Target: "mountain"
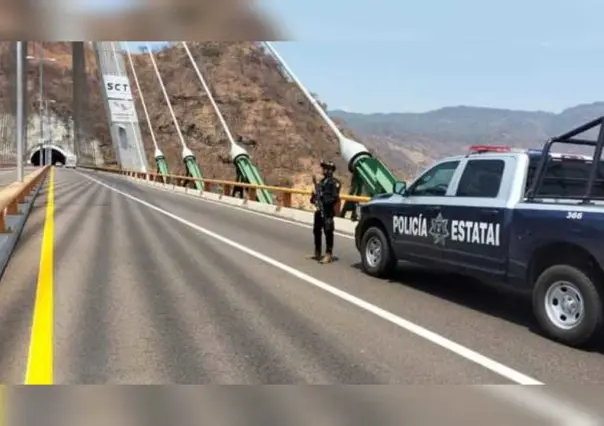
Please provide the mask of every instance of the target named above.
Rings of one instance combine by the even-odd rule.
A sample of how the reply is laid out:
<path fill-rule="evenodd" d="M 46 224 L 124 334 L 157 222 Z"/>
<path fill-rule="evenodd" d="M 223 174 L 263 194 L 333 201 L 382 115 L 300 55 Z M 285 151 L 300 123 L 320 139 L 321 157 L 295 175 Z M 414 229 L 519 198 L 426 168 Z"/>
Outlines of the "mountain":
<path fill-rule="evenodd" d="M 244 140 L 246 148 L 268 184 L 309 188 L 311 184 L 311 173 L 319 173 L 318 163 L 321 158 L 334 159 L 343 182 L 349 181 L 346 165 L 340 160 L 337 140 L 297 86 L 288 80 L 274 58 L 255 42 L 190 42 L 189 47 L 200 68 L 233 135 Z M 235 179 L 234 168 L 228 156 L 229 143 L 209 100 L 181 44 L 168 46 L 154 54 L 185 141 L 196 156 L 205 178 Z M 158 144 L 166 156 L 171 174 L 183 174 L 182 151 L 180 140 L 148 55 L 133 53 L 133 59 L 151 122 Z M 67 122 L 72 115 L 71 46 L 67 43 L 44 43 L 45 56 L 55 58 L 56 62 L 45 65 L 45 96 L 57 101 L 49 107 L 54 115 Z M 100 95 L 98 72 L 92 50 L 87 50 L 88 105 L 84 108 L 85 134 L 100 141 L 101 151 L 106 164 L 115 164 L 116 160 L 108 130 L 105 108 Z M 134 96 L 136 101 L 141 131 L 149 164 L 154 167 L 154 149 L 149 128 L 134 79 L 128 66 Z M 28 86 L 27 103 L 30 109 L 29 118 L 36 114 L 38 90 L 38 67 L 31 65 L 28 69 Z M 7 42 L 0 52 L 0 90 L 10 93 L 10 75 Z M 1 106 L 8 112 L 7 96 Z M 30 55 L 34 46 L 29 42 Z"/>
<path fill-rule="evenodd" d="M 336 110 L 328 112 L 331 116 L 340 120 L 360 136 L 365 145 L 388 158 L 394 167 L 402 169 L 409 175 L 413 175 L 434 160 L 445 156 L 463 153 L 471 144 L 492 144 L 511 145 L 517 147 L 540 147 L 547 138 L 561 134 L 592 119 L 604 115 L 604 101 L 580 105 L 565 110 L 558 114 L 541 111 L 524 111 L 464 106 L 448 107 L 424 113 L 386 113 L 364 114 Z"/>
<path fill-rule="evenodd" d="M 336 138 L 295 84 L 290 81 L 276 61 L 256 42 L 191 42 L 189 46 L 233 135 L 243 140 L 246 148 L 268 184 L 310 188 L 312 173 L 318 173 L 318 159 L 333 159 L 338 167 L 338 173 L 345 186 L 349 180 L 347 165 L 341 161 Z M 463 152 L 468 145 L 478 143 L 505 144 L 525 147 L 538 146 L 547 138 L 604 113 L 604 102 L 570 108 L 559 114 L 471 107 L 449 107 L 421 114 L 358 114 L 339 111 L 329 111 L 346 135 L 363 143 L 402 178 L 408 178 L 437 158 Z M 205 178 L 235 179 L 235 172 L 228 156 L 228 140 L 184 50 L 180 45 L 170 45 L 154 53 L 186 144 L 194 151 Z M 148 55 L 137 52 L 133 59 L 156 139 L 167 158 L 170 171 L 176 174 L 184 173 L 181 144 Z M 72 115 L 71 43 L 44 43 L 45 56 L 56 60 L 44 66 L 44 95 L 57 101 L 49 106 L 54 119 L 68 123 Z M 100 152 L 106 164 L 117 164 L 108 129 L 106 111 L 99 91 L 100 83 L 94 54 L 87 45 L 87 101 L 82 111 L 85 136 L 99 141 Z M 9 112 L 14 80 L 10 70 L 9 43 L 0 43 L 0 93 L 6 94 L 0 102 L 0 114 Z M 154 147 L 138 91 L 128 65 L 145 149 L 150 166 L 154 167 Z M 37 109 L 39 68 L 28 66 L 26 103 L 29 108 L 28 118 L 34 121 Z M 34 55 L 40 44 L 29 42 L 29 54 Z"/>
<path fill-rule="evenodd" d="M 288 81 L 274 59 L 255 43 L 211 43 L 189 43 L 190 48 L 208 82 L 219 108 L 235 137 L 241 136 L 246 143 L 246 147 L 268 184 L 292 185 L 308 174 L 320 158 L 330 158 L 336 160 L 339 170 L 346 173 L 346 165 L 339 160 L 337 140 L 295 84 Z M 183 48 L 172 46 L 158 52 L 155 56 L 185 139 L 196 155 L 205 176 L 233 180 L 235 176 L 228 154 L 229 148 L 228 140 L 212 107 Z M 171 170 L 183 172 L 180 143 L 148 56 L 143 54 L 134 56 L 135 66 L 158 142 L 168 157 Z M 150 135 L 146 121 L 141 119 L 141 131 L 146 142 L 149 161 L 153 161 Z M 141 97 L 137 97 L 137 109 L 142 112 Z"/>

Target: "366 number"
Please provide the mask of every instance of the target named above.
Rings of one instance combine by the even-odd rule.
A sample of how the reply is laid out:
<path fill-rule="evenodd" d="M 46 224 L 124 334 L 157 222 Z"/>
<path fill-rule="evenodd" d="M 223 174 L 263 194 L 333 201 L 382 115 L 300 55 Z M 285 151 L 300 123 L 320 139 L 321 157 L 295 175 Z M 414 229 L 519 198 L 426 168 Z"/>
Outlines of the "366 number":
<path fill-rule="evenodd" d="M 568 211 L 567 214 L 566 218 L 569 219 L 582 219 L 583 213 L 581 212 Z"/>

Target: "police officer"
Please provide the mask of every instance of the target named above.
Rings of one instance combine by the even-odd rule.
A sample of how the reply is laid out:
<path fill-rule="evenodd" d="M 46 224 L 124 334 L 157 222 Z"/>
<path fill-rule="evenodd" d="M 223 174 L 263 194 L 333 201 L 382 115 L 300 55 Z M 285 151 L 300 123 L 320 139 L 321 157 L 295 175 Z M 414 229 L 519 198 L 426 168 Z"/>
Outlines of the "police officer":
<path fill-rule="evenodd" d="M 329 263 L 333 261 L 334 229 L 334 218 L 336 211 L 336 207 L 339 201 L 340 183 L 333 175 L 336 169 L 335 163 L 329 161 L 322 161 L 321 165 L 324 177 L 318 184 L 313 175 L 313 183 L 315 183 L 315 188 L 311 197 L 311 201 L 317 208 L 314 215 L 313 230 L 314 238 L 315 254 L 311 258 L 319 261 L 322 263 Z M 326 254 L 322 258 L 322 233 L 325 232 L 326 246 Z"/>

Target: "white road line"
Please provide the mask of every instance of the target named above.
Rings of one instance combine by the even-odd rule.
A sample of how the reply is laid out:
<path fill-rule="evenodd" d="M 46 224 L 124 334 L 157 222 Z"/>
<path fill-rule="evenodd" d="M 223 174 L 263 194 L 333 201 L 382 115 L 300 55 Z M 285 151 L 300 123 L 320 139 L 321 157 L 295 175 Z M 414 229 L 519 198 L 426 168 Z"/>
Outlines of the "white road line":
<path fill-rule="evenodd" d="M 407 331 L 512 381 L 521 385 L 545 385 L 539 381 L 427 329 L 357 297 L 334 287 L 305 273 L 198 225 L 85 174 L 78 172 L 82 176 L 106 188 L 208 236 L 281 270 L 385 320 Z M 508 404 L 518 407 L 560 426 L 594 426 L 604 424 L 601 417 L 585 408 L 549 393 L 545 387 L 498 385 L 481 386 L 480 389 Z"/>
<path fill-rule="evenodd" d="M 366 301 L 272 258 L 180 217 L 163 209 L 120 190 L 85 174 L 80 174 L 84 177 L 129 199 L 147 207 L 210 237 L 266 263 L 331 294 L 418 336 L 483 367 L 515 383 L 525 385 L 542 385 L 543 383 L 533 378 L 500 363 L 434 332 L 372 304 Z"/>
<path fill-rule="evenodd" d="M 307 229 L 312 229 L 312 226 L 305 223 L 295 221 L 283 218 L 273 215 L 256 211 L 246 208 L 201 197 L 197 195 L 170 190 L 170 185 L 162 186 L 158 186 L 147 184 L 147 183 L 135 180 L 126 176 L 118 175 L 112 175 L 112 177 L 118 177 L 131 182 L 159 191 L 181 196 L 200 201 L 220 206 L 229 208 L 250 214 L 301 227 Z M 339 237 L 351 240 L 354 240 L 354 236 L 336 231 L 334 234 Z"/>

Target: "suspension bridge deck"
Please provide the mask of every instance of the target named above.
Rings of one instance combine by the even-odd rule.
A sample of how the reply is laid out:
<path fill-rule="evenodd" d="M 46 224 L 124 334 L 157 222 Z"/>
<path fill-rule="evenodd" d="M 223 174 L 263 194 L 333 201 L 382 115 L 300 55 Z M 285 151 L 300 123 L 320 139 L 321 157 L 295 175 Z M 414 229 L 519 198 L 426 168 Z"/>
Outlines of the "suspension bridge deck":
<path fill-rule="evenodd" d="M 337 262 L 324 266 L 305 259 L 312 247 L 310 227 L 182 194 L 158 190 L 112 174 L 58 168 L 40 193 L 0 285 L 0 380 L 5 383 L 22 383 L 30 369 L 52 369 L 53 384 L 132 384 L 207 383 L 282 384 L 322 383 L 333 384 L 485 384 L 514 383 L 523 374 L 546 383 L 601 383 L 604 379 L 602 351 L 586 352 L 562 346 L 533 334 L 529 305 L 456 278 L 407 267 L 400 269 L 401 280 L 389 282 L 366 277 L 358 269 L 358 256 L 351 238 L 342 234 L 336 240 Z M 563 386 L 561 394 L 585 401 L 595 410 L 604 411 L 587 390 L 580 393 Z M 54 259 L 50 269 L 40 275 L 41 260 L 50 253 Z M 443 336 L 465 347 L 442 348 Z M 53 206 L 52 229 L 47 224 L 48 205 Z M 471 361 L 470 349 L 487 358 Z M 426 336 L 418 327 L 423 326 L 439 335 Z M 52 309 L 44 309 L 44 298 L 51 301 Z M 51 232 L 51 243 L 43 243 L 45 234 Z M 493 399 L 484 393 L 486 407 Z M 447 410 L 435 415 L 452 416 Z"/>

